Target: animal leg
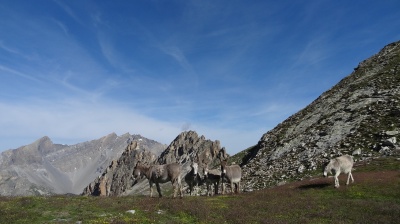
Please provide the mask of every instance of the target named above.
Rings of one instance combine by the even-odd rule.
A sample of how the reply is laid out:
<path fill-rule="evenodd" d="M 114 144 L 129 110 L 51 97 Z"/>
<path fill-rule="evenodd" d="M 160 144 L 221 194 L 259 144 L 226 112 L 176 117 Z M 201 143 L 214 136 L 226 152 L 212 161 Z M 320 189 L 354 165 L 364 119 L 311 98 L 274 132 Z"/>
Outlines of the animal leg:
<path fill-rule="evenodd" d="M 159 196 L 161 199 L 162 196 L 160 187 L 159 183 L 155 183 L 157 188 L 158 194 L 159 192 Z"/>
<path fill-rule="evenodd" d="M 153 184 L 150 180 L 149 182 L 150 188 L 150 197 L 152 197 L 153 189 L 152 190 Z"/>
<path fill-rule="evenodd" d="M 183 198 L 183 191 L 181 182 L 180 175 L 177 179 L 177 184 L 178 190 L 177 188 L 178 192 L 179 190 L 180 198 Z"/>
<path fill-rule="evenodd" d="M 173 192 L 173 198 L 176 198 L 177 192 L 179 189 L 178 190 L 179 186 L 178 183 L 174 181 L 174 182 L 171 181 L 173 189 L 174 194 Z M 189 188 L 191 189 L 191 187 L 189 183 Z M 191 190 L 190 190 L 190 194 L 191 194 Z"/>
<path fill-rule="evenodd" d="M 171 180 L 172 185 L 174 193 L 173 194 L 173 198 L 177 198 L 176 197 L 179 191 L 180 198 L 183 198 L 183 191 L 180 179 L 180 177 L 179 177 L 175 180 Z M 191 195 L 191 190 L 192 188 L 190 183 L 188 185 L 189 187 L 190 193 Z"/>
<path fill-rule="evenodd" d="M 178 188 L 180 189 L 178 189 L 180 193 L 180 198 L 183 198 L 183 192 L 181 184 L 179 180 L 178 181 Z"/>
<path fill-rule="evenodd" d="M 190 183 L 188 184 L 189 188 L 189 194 L 191 197 L 192 193 L 192 183 Z"/>
<path fill-rule="evenodd" d="M 339 182 L 338 177 L 340 173 L 338 172 L 337 172 L 334 177 L 335 179 L 335 188 L 338 188 L 339 186 Z"/>
<path fill-rule="evenodd" d="M 231 186 L 231 194 L 232 194 L 236 193 L 234 192 L 236 187 L 235 186 L 233 182 L 231 180 L 230 188 Z"/>
<path fill-rule="evenodd" d="M 194 187 L 194 191 L 196 196 L 198 196 L 198 184 L 196 183 Z"/>
<path fill-rule="evenodd" d="M 352 183 L 354 183 L 354 180 L 352 175 L 350 171 L 348 174 L 348 176 L 346 185 L 350 184 L 349 183 L 350 177 L 352 179 Z"/>
<path fill-rule="evenodd" d="M 176 192 L 178 189 L 179 188 L 175 185 L 177 185 L 176 182 L 171 180 L 172 186 L 172 190 L 174 191 L 174 195 L 173 198 L 176 198 Z"/>

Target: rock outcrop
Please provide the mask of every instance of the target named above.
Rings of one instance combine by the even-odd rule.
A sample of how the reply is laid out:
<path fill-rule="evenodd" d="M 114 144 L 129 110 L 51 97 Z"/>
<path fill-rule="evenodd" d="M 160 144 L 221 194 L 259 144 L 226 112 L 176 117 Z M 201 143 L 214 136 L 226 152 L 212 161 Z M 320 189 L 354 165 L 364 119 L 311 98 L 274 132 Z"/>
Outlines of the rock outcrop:
<path fill-rule="evenodd" d="M 132 179 L 132 175 L 134 168 L 139 161 L 142 164 L 167 164 L 176 162 L 182 165 L 182 179 L 190 170 L 190 163 L 193 161 L 199 161 L 199 170 L 203 170 L 203 168 L 206 164 L 212 166 L 218 163 L 218 158 L 228 158 L 225 149 L 220 147 L 220 142 L 208 140 L 203 136 L 199 137 L 197 133 L 193 131 L 183 132 L 176 137 L 174 141 L 158 156 L 145 149 L 137 146 L 137 142 L 133 142 L 126 148 L 124 152 L 118 160 L 111 162 L 107 169 L 83 190 L 83 195 L 104 196 L 117 196 L 133 194 L 147 194 L 149 188 L 147 180 L 142 180 L 138 182 Z M 169 188 L 171 184 L 164 184 L 162 188 Z"/>
<path fill-rule="evenodd" d="M 199 161 L 201 169 L 206 163 L 212 166 L 217 163 L 218 163 L 217 158 L 221 158 L 223 159 L 229 156 L 226 152 L 224 147 L 221 148 L 220 142 L 217 140 L 213 141 L 204 139 L 206 138 L 203 135 L 199 137 L 197 133 L 193 131 L 186 131 L 188 132 L 183 132 L 175 138 L 175 139 L 160 156 L 158 159 L 158 164 L 166 164 L 176 162 L 181 164 L 185 167 L 189 166 L 191 161 Z"/>
<path fill-rule="evenodd" d="M 137 140 L 130 142 L 121 156 L 118 160 L 113 160 L 106 170 L 84 189 L 82 195 L 105 196 L 116 196 L 121 195 L 128 189 L 133 185 L 134 181 L 132 177 L 133 169 L 138 161 L 146 161 L 146 163 L 150 163 L 154 162 L 157 155 L 148 150 L 141 148 Z"/>
<path fill-rule="evenodd" d="M 352 73 L 305 108 L 287 119 L 272 130 L 264 134 L 256 145 L 242 153 L 242 159 L 244 190 L 250 191 L 264 188 L 284 182 L 289 179 L 299 179 L 311 171 L 318 169 L 330 158 L 345 154 L 354 154 L 356 161 L 367 160 L 373 157 L 398 155 L 400 149 L 398 140 L 400 136 L 400 41 L 388 45 L 377 54 L 359 64 Z"/>

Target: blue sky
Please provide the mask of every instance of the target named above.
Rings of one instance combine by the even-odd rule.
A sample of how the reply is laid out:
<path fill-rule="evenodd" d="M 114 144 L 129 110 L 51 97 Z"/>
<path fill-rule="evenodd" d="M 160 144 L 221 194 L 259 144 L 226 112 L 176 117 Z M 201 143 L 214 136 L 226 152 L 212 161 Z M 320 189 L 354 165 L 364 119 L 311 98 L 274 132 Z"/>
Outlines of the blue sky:
<path fill-rule="evenodd" d="M 113 132 L 119 135 L 130 132 L 167 144 L 183 131 L 194 130 L 208 139 L 220 141 L 231 155 L 257 143 L 261 136 L 291 115 L 303 108 L 350 73 L 360 62 L 376 53 L 387 44 L 400 40 L 400 2 L 396 0 L 374 1 L 256 1 L 214 0 L 210 1 L 168 0 L 65 1 L 59 0 L 12 1 L 0 0 L 0 151 L 28 144 L 43 136 L 49 136 L 54 143 L 73 144 L 98 138 Z"/>

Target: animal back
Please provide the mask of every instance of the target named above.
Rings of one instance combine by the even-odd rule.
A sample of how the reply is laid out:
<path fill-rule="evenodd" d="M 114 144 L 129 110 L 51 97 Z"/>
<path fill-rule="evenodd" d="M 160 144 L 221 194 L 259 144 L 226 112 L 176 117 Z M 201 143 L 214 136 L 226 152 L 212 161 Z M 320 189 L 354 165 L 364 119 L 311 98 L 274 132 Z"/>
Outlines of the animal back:
<path fill-rule="evenodd" d="M 242 174 L 240 166 L 237 165 L 234 165 L 226 167 L 227 173 L 226 175 L 228 179 L 232 181 L 233 182 L 239 182 L 241 179 Z"/>

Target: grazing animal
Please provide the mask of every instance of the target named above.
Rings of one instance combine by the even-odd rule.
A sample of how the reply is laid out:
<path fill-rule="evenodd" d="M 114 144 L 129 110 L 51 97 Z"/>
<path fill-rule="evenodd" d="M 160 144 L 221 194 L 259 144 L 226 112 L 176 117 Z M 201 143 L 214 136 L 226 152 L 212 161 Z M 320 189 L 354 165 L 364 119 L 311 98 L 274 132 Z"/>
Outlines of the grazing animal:
<path fill-rule="evenodd" d="M 162 197 L 160 186 L 159 183 L 165 183 L 171 181 L 172 185 L 174 189 L 174 193 L 173 197 L 175 198 L 177 194 L 177 191 L 179 191 L 181 199 L 183 197 L 181 185 L 181 166 L 175 162 L 170 164 L 145 166 L 145 165 L 136 164 L 133 173 L 135 179 L 144 175 L 148 179 L 150 187 L 150 197 L 152 197 L 153 190 L 152 188 L 154 183 L 156 185 L 158 193 L 159 193 L 159 197 Z"/>
<path fill-rule="evenodd" d="M 354 181 L 353 177 L 351 173 L 351 172 L 353 165 L 353 157 L 348 155 L 344 155 L 330 160 L 330 161 L 325 168 L 324 172 L 324 176 L 327 177 L 329 171 L 332 175 L 332 171 L 334 171 L 335 185 L 336 188 L 340 187 L 339 186 L 339 182 L 338 177 L 341 173 L 348 174 L 346 185 L 350 184 L 349 183 L 350 177 L 352 180 L 352 184 Z"/>
<path fill-rule="evenodd" d="M 197 195 L 198 185 L 201 184 L 201 180 L 200 176 L 198 172 L 198 163 L 196 162 L 192 162 L 191 166 L 190 164 L 191 169 L 190 172 L 185 175 L 184 179 L 186 183 L 187 183 L 189 187 L 189 192 L 191 196 L 194 189 L 195 190 Z"/>
<path fill-rule="evenodd" d="M 226 193 L 225 192 L 224 180 L 226 179 L 230 184 L 232 193 L 240 193 L 240 184 L 242 173 L 240 166 L 236 165 L 227 166 L 227 160 L 221 160 L 220 158 L 221 164 L 221 168 L 222 188 L 222 194 Z M 233 186 L 235 183 L 235 191 L 233 188 L 234 186 Z"/>
<path fill-rule="evenodd" d="M 221 171 L 217 169 L 215 169 L 209 170 L 207 165 L 206 165 L 203 171 L 204 171 L 204 180 L 206 184 L 207 188 L 207 196 L 211 196 L 211 193 L 210 189 L 212 184 L 214 187 L 214 192 L 216 196 L 218 193 L 219 185 L 221 177 Z"/>

